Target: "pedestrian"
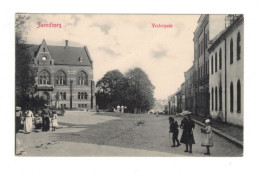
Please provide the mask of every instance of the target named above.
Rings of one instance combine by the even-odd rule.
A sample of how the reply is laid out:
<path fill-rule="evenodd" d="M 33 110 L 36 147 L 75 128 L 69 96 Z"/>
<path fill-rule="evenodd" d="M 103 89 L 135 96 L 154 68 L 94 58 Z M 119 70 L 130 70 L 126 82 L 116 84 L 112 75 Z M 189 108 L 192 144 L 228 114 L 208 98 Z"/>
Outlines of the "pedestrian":
<path fill-rule="evenodd" d="M 118 104 L 117 108 L 117 112 L 120 113 L 120 106 Z"/>
<path fill-rule="evenodd" d="M 210 155 L 210 147 L 213 147 L 213 143 L 212 132 L 211 122 L 210 119 L 206 119 L 205 122 L 205 127 L 203 128 L 201 128 L 201 132 L 205 134 L 206 136 L 206 137 L 203 143 L 202 142 L 202 146 L 205 146 L 207 150 L 207 152 L 203 154 L 208 155 Z"/>
<path fill-rule="evenodd" d="M 25 118 L 24 131 L 26 134 L 31 133 L 33 128 L 33 121 L 34 117 L 33 112 L 28 109 L 27 109 L 25 113 Z"/>
<path fill-rule="evenodd" d="M 55 130 L 58 126 L 58 116 L 56 112 L 56 110 L 53 111 L 52 124 L 52 131 L 56 131 Z"/>
<path fill-rule="evenodd" d="M 190 117 L 190 115 L 186 115 L 182 121 L 180 126 L 183 130 L 182 136 L 180 142 L 184 144 L 185 144 L 186 148 L 186 150 L 183 152 L 187 152 L 192 153 L 192 144 L 195 144 L 194 136 L 193 135 L 193 131 L 195 127 L 195 123 L 194 122 Z M 190 150 L 188 150 L 189 147 Z"/>
<path fill-rule="evenodd" d="M 16 124 L 15 128 L 15 132 L 18 133 L 21 127 L 22 116 L 21 107 L 18 107 L 17 105 L 16 110 L 15 116 L 16 114 L 15 122 L 15 126 Z"/>
<path fill-rule="evenodd" d="M 45 132 L 49 130 L 50 125 L 50 121 L 51 113 L 49 108 L 48 105 L 45 105 L 45 109 L 44 107 L 42 114 L 43 123 L 42 127 L 42 131 L 46 131 Z"/>
<path fill-rule="evenodd" d="M 170 147 L 175 147 L 175 145 L 176 147 L 175 142 L 177 142 L 177 147 L 179 147 L 181 145 L 178 139 L 179 130 L 178 129 L 179 126 L 177 121 L 175 121 L 173 117 L 169 117 L 170 129 L 169 133 L 172 133 L 172 137 L 173 145 Z"/>
<path fill-rule="evenodd" d="M 121 113 L 124 113 L 124 106 L 122 104 L 121 109 Z"/>

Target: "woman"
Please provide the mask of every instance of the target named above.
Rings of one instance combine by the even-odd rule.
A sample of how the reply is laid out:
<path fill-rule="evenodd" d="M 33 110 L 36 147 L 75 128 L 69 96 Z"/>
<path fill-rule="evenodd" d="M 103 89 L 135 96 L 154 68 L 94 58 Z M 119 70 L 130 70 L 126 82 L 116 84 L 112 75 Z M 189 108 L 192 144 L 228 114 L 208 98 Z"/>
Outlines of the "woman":
<path fill-rule="evenodd" d="M 52 125 L 52 131 L 55 131 L 56 127 L 58 127 L 58 116 L 55 110 L 53 112 Z"/>
<path fill-rule="evenodd" d="M 25 133 L 29 133 L 32 132 L 33 124 L 33 119 L 34 117 L 32 111 L 28 110 L 25 112 L 25 122 L 24 129 Z"/>
<path fill-rule="evenodd" d="M 15 120 L 16 128 L 16 133 L 18 133 L 20 128 L 21 128 L 21 124 L 22 116 L 21 107 L 16 107 L 16 122 Z"/>
<path fill-rule="evenodd" d="M 213 142 L 212 133 L 212 129 L 210 121 L 210 119 L 206 119 L 205 122 L 205 128 L 202 128 L 201 131 L 202 133 L 206 134 L 206 137 L 203 143 L 202 142 L 202 146 L 205 146 L 207 148 L 207 152 L 203 154 L 208 155 L 210 155 L 210 147 L 213 147 Z"/>
<path fill-rule="evenodd" d="M 180 128 L 184 129 L 183 130 L 182 136 L 180 142 L 185 144 L 186 146 L 186 150 L 183 152 L 187 152 L 192 153 L 192 144 L 195 144 L 195 142 L 193 134 L 193 129 L 195 128 L 195 124 L 193 120 L 191 119 L 189 115 L 185 116 L 184 117 L 184 118 L 181 123 Z M 188 146 L 191 149 L 189 150 L 188 151 Z"/>

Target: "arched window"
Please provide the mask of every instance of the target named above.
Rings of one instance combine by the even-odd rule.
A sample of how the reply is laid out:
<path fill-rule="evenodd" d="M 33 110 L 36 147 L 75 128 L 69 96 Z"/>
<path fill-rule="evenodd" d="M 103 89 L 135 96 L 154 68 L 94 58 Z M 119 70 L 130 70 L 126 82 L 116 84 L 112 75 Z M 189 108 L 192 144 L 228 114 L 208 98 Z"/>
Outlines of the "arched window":
<path fill-rule="evenodd" d="M 240 31 L 237 36 L 237 60 L 240 60 L 241 56 L 241 42 Z"/>
<path fill-rule="evenodd" d="M 230 64 L 234 63 L 233 62 L 233 40 L 231 38 L 230 45 Z"/>
<path fill-rule="evenodd" d="M 212 98 L 212 112 L 214 109 L 214 91 L 213 87 L 211 92 Z"/>
<path fill-rule="evenodd" d="M 64 92 L 63 95 L 63 99 L 66 100 L 66 92 Z"/>
<path fill-rule="evenodd" d="M 211 74 L 213 74 L 213 56 L 212 54 L 211 63 Z"/>
<path fill-rule="evenodd" d="M 48 71 L 44 70 L 42 70 L 41 72 L 40 70 L 38 77 L 39 75 L 39 84 L 42 85 L 46 85 L 50 84 L 50 75 Z"/>
<path fill-rule="evenodd" d="M 56 80 L 54 81 L 56 81 L 56 85 L 66 85 L 67 77 L 66 79 L 66 74 L 61 70 L 56 73 L 56 78 L 55 76 Z"/>
<path fill-rule="evenodd" d="M 233 84 L 231 81 L 230 88 L 230 112 L 233 112 Z"/>
<path fill-rule="evenodd" d="M 219 54 L 219 69 L 222 69 L 222 51 L 220 47 Z"/>
<path fill-rule="evenodd" d="M 84 99 L 84 93 L 82 91 L 81 95 L 81 99 Z"/>
<path fill-rule="evenodd" d="M 88 85 L 88 77 L 86 73 L 82 71 L 78 74 L 77 81 L 78 85 Z"/>
<path fill-rule="evenodd" d="M 88 95 L 85 91 L 85 95 L 84 93 L 85 97 L 86 100 L 88 97 Z"/>
<path fill-rule="evenodd" d="M 220 86 L 219 89 L 219 111 L 222 111 L 222 86 Z"/>
<path fill-rule="evenodd" d="M 80 99 L 81 95 L 80 96 L 80 92 L 78 92 L 78 99 Z"/>
<path fill-rule="evenodd" d="M 215 87 L 215 111 L 219 110 L 217 109 L 218 107 L 217 100 L 218 102 L 218 96 L 217 98 L 218 94 L 217 96 L 218 92 L 217 87 Z"/>
<path fill-rule="evenodd" d="M 238 80 L 237 85 L 237 112 L 241 112 L 241 87 L 240 80 Z"/>
<path fill-rule="evenodd" d="M 217 51 L 215 54 L 215 72 L 217 72 Z"/>

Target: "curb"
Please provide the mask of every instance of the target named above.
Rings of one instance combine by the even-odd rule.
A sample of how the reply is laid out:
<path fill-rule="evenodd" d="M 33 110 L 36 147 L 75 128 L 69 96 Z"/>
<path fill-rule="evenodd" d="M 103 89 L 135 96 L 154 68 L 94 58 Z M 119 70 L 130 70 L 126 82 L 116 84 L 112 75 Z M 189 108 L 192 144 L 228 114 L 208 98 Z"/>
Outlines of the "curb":
<path fill-rule="evenodd" d="M 243 141 L 241 141 L 233 137 L 222 132 L 221 131 L 214 128 L 212 128 L 212 131 L 216 134 L 224 138 L 233 143 L 239 147 L 243 148 Z M 201 122 L 194 119 L 192 119 L 195 123 L 201 126 L 204 126 L 204 123 Z"/>

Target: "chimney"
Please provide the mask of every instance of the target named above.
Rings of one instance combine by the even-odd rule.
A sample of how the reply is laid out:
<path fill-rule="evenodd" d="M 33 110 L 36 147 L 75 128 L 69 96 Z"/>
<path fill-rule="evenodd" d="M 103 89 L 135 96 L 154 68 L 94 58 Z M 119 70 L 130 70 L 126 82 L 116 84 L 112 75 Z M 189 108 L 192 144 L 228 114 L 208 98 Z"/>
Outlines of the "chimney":
<path fill-rule="evenodd" d="M 70 41 L 66 40 L 65 41 L 65 47 L 68 47 L 68 42 Z"/>

